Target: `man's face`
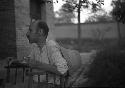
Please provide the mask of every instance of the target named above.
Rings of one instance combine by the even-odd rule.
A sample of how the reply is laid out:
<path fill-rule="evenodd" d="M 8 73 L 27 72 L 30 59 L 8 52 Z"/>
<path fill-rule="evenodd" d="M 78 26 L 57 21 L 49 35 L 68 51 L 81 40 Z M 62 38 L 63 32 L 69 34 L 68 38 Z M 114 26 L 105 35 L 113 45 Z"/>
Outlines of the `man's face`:
<path fill-rule="evenodd" d="M 29 41 L 29 43 L 37 43 L 38 42 L 41 37 L 42 39 L 42 32 L 39 33 L 37 30 L 37 23 L 36 22 L 31 24 L 27 33 L 28 34 L 26 34 Z"/>

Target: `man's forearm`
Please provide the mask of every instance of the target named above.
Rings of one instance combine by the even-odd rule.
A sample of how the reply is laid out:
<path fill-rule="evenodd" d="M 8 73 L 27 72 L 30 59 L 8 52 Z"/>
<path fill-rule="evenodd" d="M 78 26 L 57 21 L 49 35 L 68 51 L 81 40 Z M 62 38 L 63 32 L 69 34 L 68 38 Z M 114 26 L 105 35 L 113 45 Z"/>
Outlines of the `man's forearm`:
<path fill-rule="evenodd" d="M 63 76 L 67 75 L 67 72 L 63 74 L 62 74 L 58 71 L 56 66 L 51 65 L 49 64 L 44 63 L 37 65 L 40 66 L 41 71 L 42 69 L 48 72 L 54 73 L 54 74 L 58 75 Z"/>
<path fill-rule="evenodd" d="M 57 69 L 57 67 L 49 64 L 39 62 L 39 61 L 34 60 L 30 60 L 29 63 L 30 67 L 34 69 L 38 69 L 42 70 L 53 73 L 58 75 L 62 75 Z"/>
<path fill-rule="evenodd" d="M 40 63 L 42 64 L 39 64 L 40 68 L 48 72 L 50 72 L 58 75 L 62 75 L 57 69 L 57 67 L 49 64 L 44 63 Z"/>

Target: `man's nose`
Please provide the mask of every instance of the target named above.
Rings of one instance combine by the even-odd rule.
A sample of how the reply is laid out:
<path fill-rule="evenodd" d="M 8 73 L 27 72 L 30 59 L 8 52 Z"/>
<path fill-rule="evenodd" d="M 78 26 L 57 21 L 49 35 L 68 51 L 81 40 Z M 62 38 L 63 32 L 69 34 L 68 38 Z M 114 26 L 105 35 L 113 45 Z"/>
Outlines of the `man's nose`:
<path fill-rule="evenodd" d="M 27 38 L 29 38 L 29 32 L 26 33 Z"/>

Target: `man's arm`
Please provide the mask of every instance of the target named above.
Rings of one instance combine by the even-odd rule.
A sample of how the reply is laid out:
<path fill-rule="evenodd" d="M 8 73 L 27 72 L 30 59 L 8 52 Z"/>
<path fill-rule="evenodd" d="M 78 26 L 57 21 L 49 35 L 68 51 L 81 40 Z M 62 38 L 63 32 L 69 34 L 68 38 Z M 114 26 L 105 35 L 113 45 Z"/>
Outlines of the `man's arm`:
<path fill-rule="evenodd" d="M 58 71 L 63 75 L 67 73 L 68 69 L 68 65 L 66 64 L 68 64 L 64 57 L 63 58 L 58 47 L 54 46 L 50 46 L 48 47 L 51 52 L 51 57 L 54 63 L 57 68 Z"/>
<path fill-rule="evenodd" d="M 28 62 L 29 66 L 34 69 L 38 69 L 41 70 L 52 73 L 58 75 L 62 75 L 57 69 L 57 67 L 52 65 L 40 62 L 33 59 L 30 59 Z"/>

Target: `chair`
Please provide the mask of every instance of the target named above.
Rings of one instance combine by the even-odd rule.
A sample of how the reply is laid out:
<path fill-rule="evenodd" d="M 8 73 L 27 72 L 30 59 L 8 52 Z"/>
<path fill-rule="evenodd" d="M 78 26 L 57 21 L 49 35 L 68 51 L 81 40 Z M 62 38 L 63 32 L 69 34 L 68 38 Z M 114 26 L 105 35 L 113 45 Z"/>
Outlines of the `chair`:
<path fill-rule="evenodd" d="M 33 85 L 31 84 L 35 83 L 33 81 L 33 75 L 38 75 L 38 83 L 37 87 L 40 88 L 40 85 L 44 86 L 44 85 L 48 86 L 44 88 L 68 88 L 66 87 L 71 88 L 73 84 L 74 84 L 77 79 L 77 77 L 82 73 L 80 72 L 78 73 L 76 78 L 74 78 L 76 79 L 71 82 L 73 83 L 68 84 L 68 80 L 70 77 L 69 73 L 68 75 L 69 72 L 66 73 L 68 74 L 64 75 L 60 75 L 55 73 L 53 73 L 50 71 L 38 72 L 40 71 L 36 72 L 32 72 L 33 69 L 35 69 L 39 70 L 37 69 L 41 70 L 40 69 L 36 67 L 32 68 L 31 68 L 29 72 L 26 74 L 29 76 L 28 83 L 28 88 L 32 88 Z M 54 83 L 48 83 L 48 79 L 49 81 L 48 76 L 49 75 L 51 75 L 49 74 L 53 75 L 53 79 Z M 46 81 L 44 82 L 40 82 L 40 75 L 46 75 Z M 58 86 L 56 83 L 56 78 L 57 76 L 60 77 L 60 83 Z M 83 69 L 84 71 L 84 68 Z"/>
<path fill-rule="evenodd" d="M 29 76 L 28 83 L 28 88 L 32 88 L 34 86 L 31 84 L 35 83 L 33 81 L 33 75 L 38 75 L 38 83 L 37 87 L 40 88 L 40 85 L 45 86 L 47 86 L 44 88 L 65 88 L 66 84 L 66 78 L 68 77 L 65 76 L 54 73 L 53 73 L 50 71 L 46 71 L 42 72 L 44 71 L 40 72 L 41 71 L 36 72 L 32 72 L 32 70 L 36 69 L 39 70 L 37 69 L 41 70 L 40 69 L 36 67 L 32 67 L 28 73 L 26 74 Z M 42 82 L 40 82 L 40 75 L 46 75 L 46 81 Z M 54 83 L 48 83 L 49 77 L 49 75 L 53 75 L 53 79 Z M 57 85 L 56 82 L 56 78 L 57 76 L 60 77 L 60 85 Z"/>
<path fill-rule="evenodd" d="M 33 86 L 32 87 L 33 81 L 33 75 L 38 75 L 38 83 L 37 87 L 40 88 L 40 85 L 44 85 L 48 86 L 44 88 L 71 88 L 72 86 L 75 82 L 76 79 L 77 81 L 77 78 L 81 73 L 84 69 L 83 65 L 81 63 L 81 59 L 80 55 L 77 51 L 73 50 L 69 50 L 62 47 L 61 48 L 61 52 L 63 57 L 66 59 L 68 63 L 69 69 L 65 75 L 60 75 L 57 73 L 50 71 L 46 71 L 45 69 L 43 73 L 43 69 L 42 69 L 38 66 L 33 66 L 31 67 L 29 72 L 27 72 L 28 78 L 29 76 L 28 83 L 28 88 L 32 88 Z M 72 74 L 79 70 L 80 68 L 80 71 L 76 74 L 76 78 L 70 83 L 69 82 L 70 76 L 71 78 Z M 54 83 L 50 84 L 52 83 L 48 83 L 48 75 L 51 74 L 53 75 L 53 79 Z M 40 75 L 46 75 L 46 81 L 44 82 L 40 82 Z M 60 83 L 58 86 L 55 82 L 57 76 L 60 77 Z M 40 70 L 37 72 L 33 72 L 34 69 Z M 39 71 L 41 70 L 42 72 Z"/>
<path fill-rule="evenodd" d="M 6 73 L 6 80 L 8 84 L 10 81 L 10 77 L 11 69 L 15 69 L 14 74 L 15 72 L 14 79 L 15 77 L 14 82 L 15 85 L 17 82 L 18 70 L 21 69 L 22 69 L 22 77 L 23 75 L 22 80 L 23 84 L 24 82 L 25 78 L 24 80 L 25 76 L 25 72 L 26 68 L 29 68 L 27 64 L 22 63 L 18 60 L 13 57 L 8 57 L 6 58 L 7 62 L 7 65 L 3 67 L 7 70 Z"/>

